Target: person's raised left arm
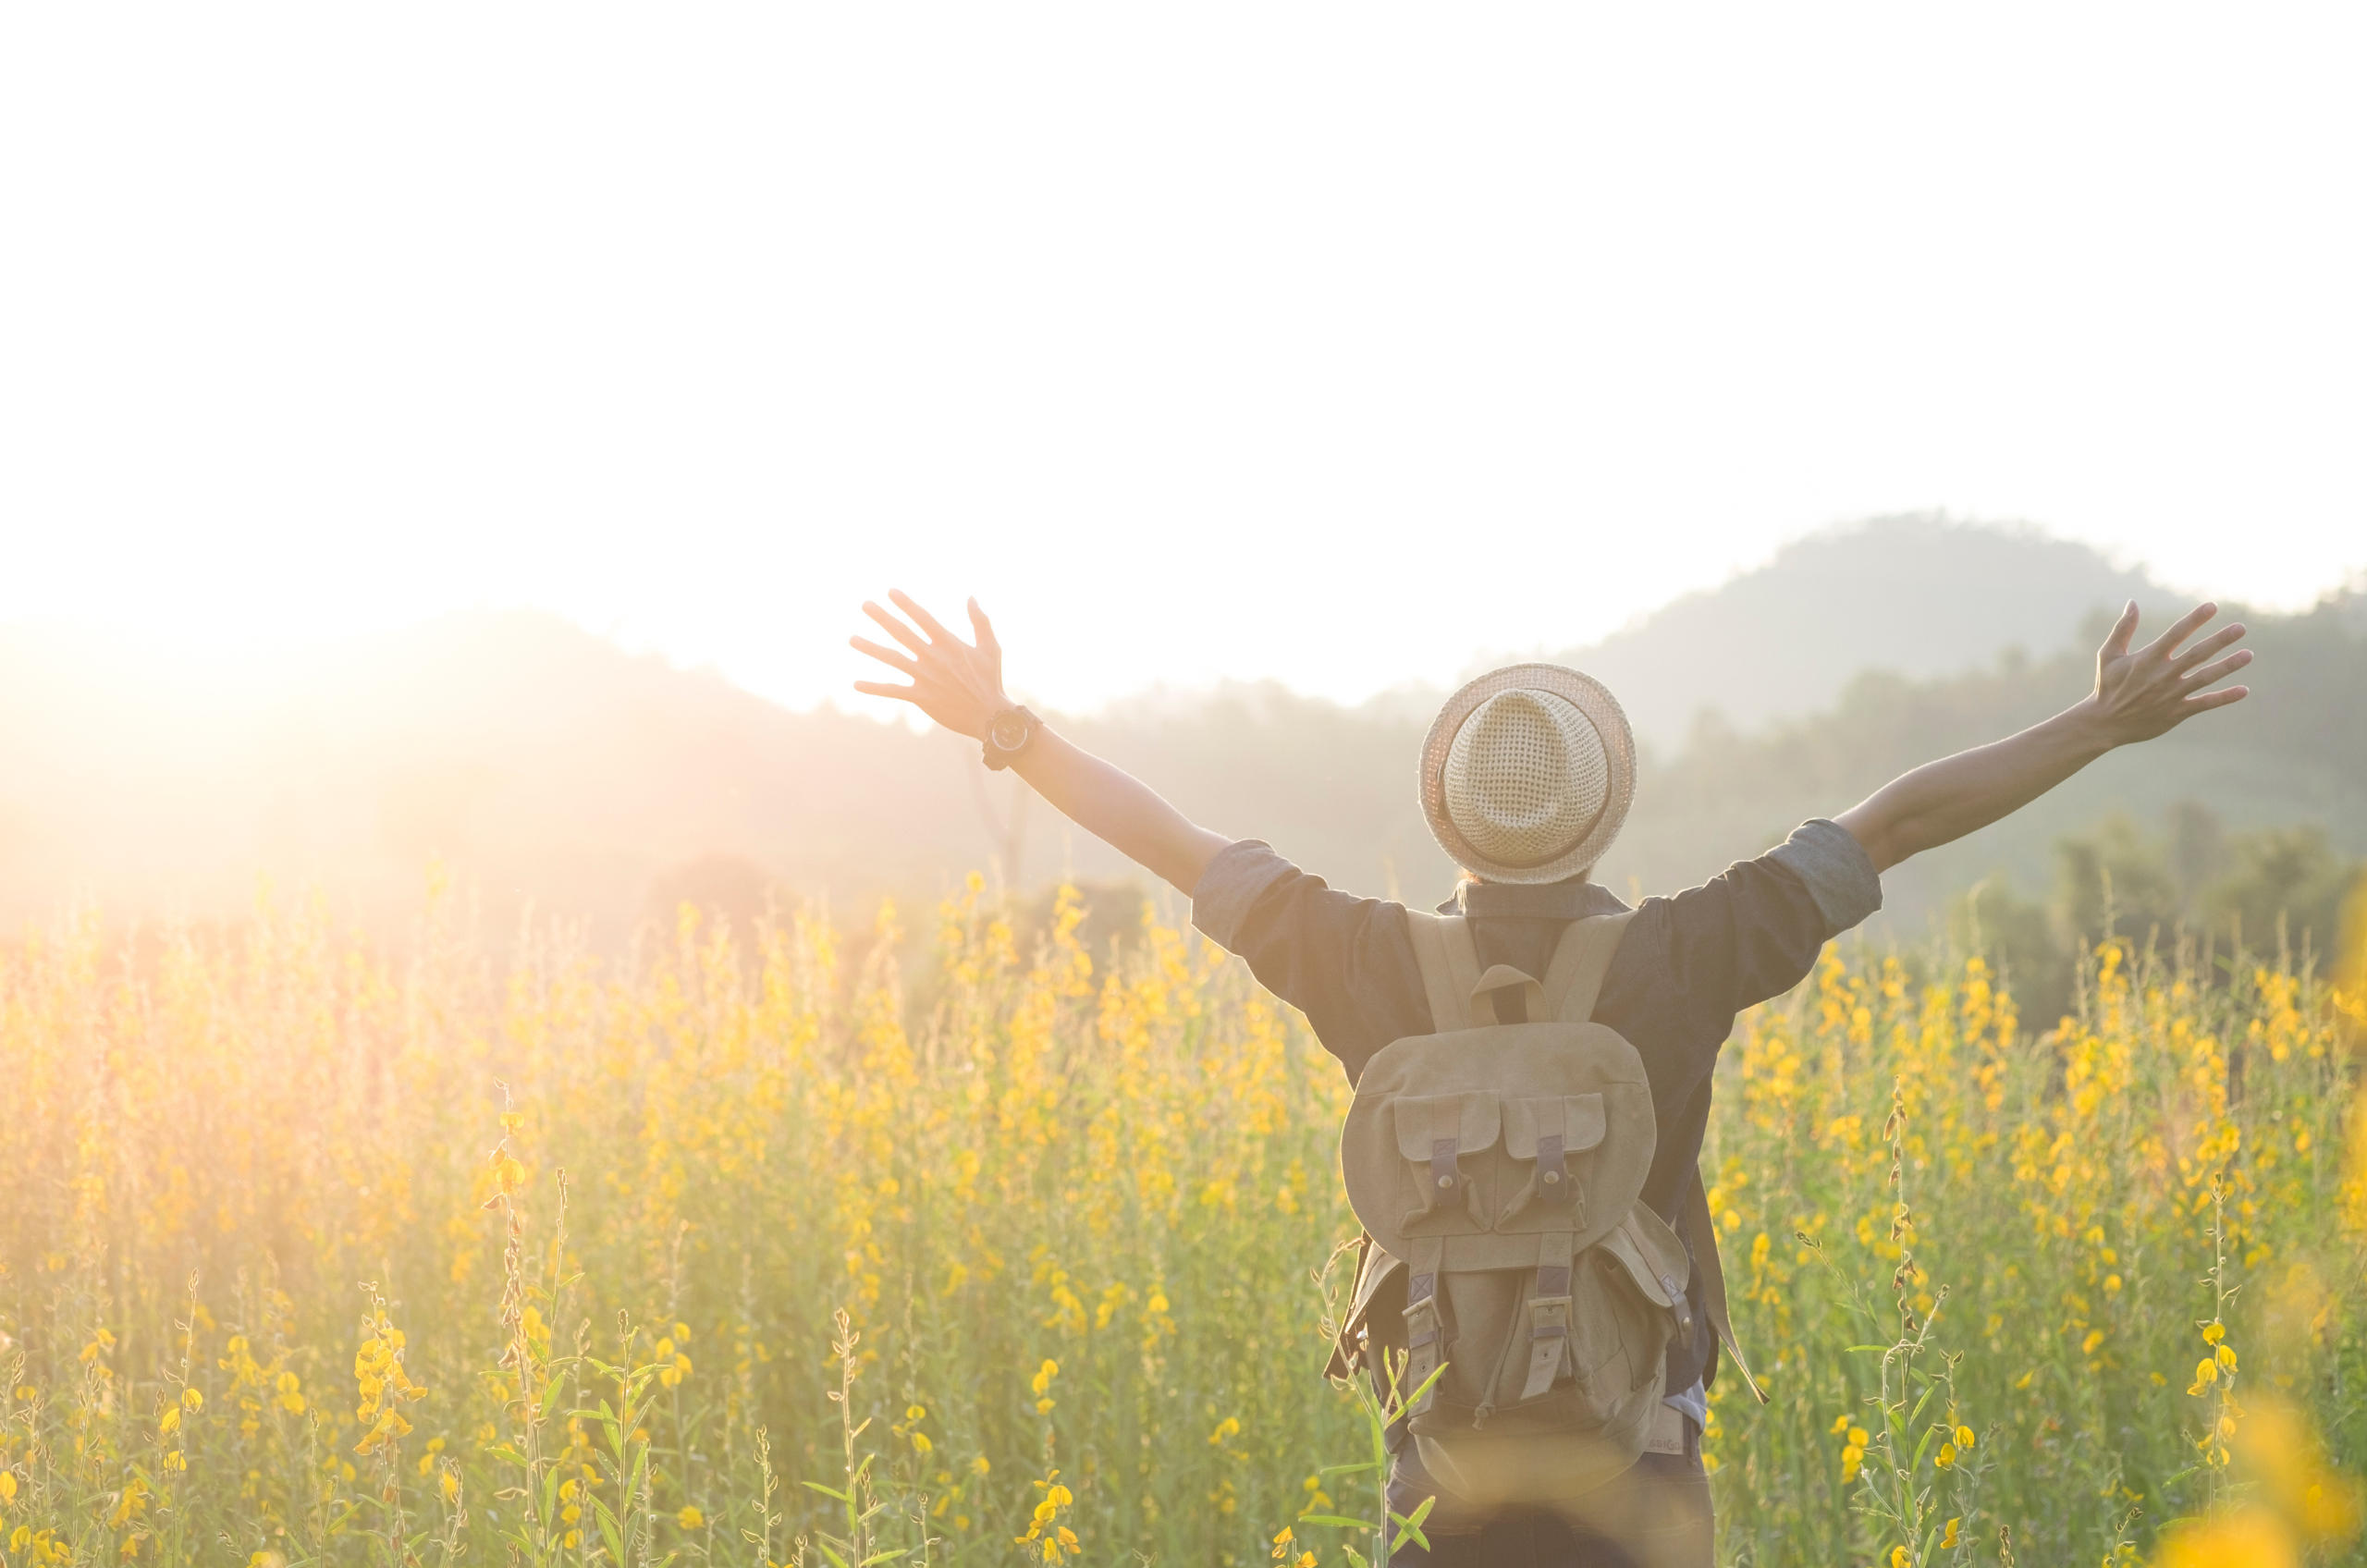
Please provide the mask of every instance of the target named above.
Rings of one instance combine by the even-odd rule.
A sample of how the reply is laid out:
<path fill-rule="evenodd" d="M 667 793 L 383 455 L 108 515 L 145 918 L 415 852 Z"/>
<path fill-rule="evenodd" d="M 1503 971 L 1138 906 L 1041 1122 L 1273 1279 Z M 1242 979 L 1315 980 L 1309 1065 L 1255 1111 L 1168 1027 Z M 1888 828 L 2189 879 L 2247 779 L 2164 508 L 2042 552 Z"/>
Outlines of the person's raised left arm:
<path fill-rule="evenodd" d="M 2110 750 L 2159 736 L 2194 715 L 2240 701 L 2249 688 L 2207 689 L 2250 662 L 2250 650 L 2224 652 L 2245 634 L 2239 622 L 2179 650 L 2216 612 L 2216 605 L 2201 604 L 2145 648 L 2129 650 L 2139 614 L 2132 600 L 2098 653 L 2094 692 L 2075 706 L 2012 737 L 1917 767 L 1834 819 L 1864 847 L 1879 871 L 1995 822 L 2031 802 Z"/>
<path fill-rule="evenodd" d="M 1057 810 L 1191 897 L 1209 862 L 1232 841 L 1192 822 L 1156 792 L 1121 769 L 1041 726 L 1010 766 Z M 903 653 L 857 636 L 850 644 L 909 678 L 910 685 L 857 680 L 857 691 L 912 703 L 939 725 L 973 739 L 982 739 L 995 716 L 1013 706 L 1002 685 L 1002 652 L 990 623 L 974 597 L 967 606 L 975 642 L 965 643 L 900 590 L 889 596 L 910 622 L 866 600 L 863 611 L 900 643 Z"/>

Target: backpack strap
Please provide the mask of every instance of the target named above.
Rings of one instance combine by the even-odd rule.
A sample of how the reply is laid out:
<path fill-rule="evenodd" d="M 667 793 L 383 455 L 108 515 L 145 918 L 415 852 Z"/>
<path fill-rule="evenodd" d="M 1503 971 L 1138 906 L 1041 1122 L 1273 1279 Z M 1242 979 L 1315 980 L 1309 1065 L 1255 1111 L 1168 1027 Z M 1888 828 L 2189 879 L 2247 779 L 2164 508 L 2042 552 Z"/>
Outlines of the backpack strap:
<path fill-rule="evenodd" d="M 1694 1262 L 1703 1275 L 1708 1316 L 1718 1339 L 1751 1392 L 1761 1405 L 1768 1403 L 1770 1399 L 1756 1380 L 1735 1341 L 1729 1320 L 1728 1305 L 1714 1223 L 1709 1210 L 1705 1187 L 1697 1170 L 1690 1183 L 1686 1212 L 1686 1228 L 1693 1243 Z"/>
<path fill-rule="evenodd" d="M 1539 1016 L 1564 1023 L 1589 1023 L 1602 982 L 1634 912 L 1625 911 L 1618 913 L 1575 921 L 1564 928 L 1542 985 L 1547 1011 Z"/>
<path fill-rule="evenodd" d="M 1520 1397 L 1525 1402 L 1548 1393 L 1567 1358 L 1573 1298 L 1572 1279 L 1575 1235 L 1567 1231 L 1543 1233 L 1539 1240 L 1539 1261 L 1528 1305 L 1528 1351 L 1527 1378 Z"/>
<path fill-rule="evenodd" d="M 1484 1020 L 1476 1016 L 1472 998 L 1481 974 L 1474 940 L 1464 916 L 1440 916 L 1408 909 L 1406 917 L 1416 958 L 1425 986 L 1433 1033 L 1446 1033 L 1494 1022 L 1492 1011 Z"/>
<path fill-rule="evenodd" d="M 1407 1328 L 1408 1359 L 1403 1386 L 1395 1391 L 1399 1400 L 1407 1400 L 1437 1372 L 1445 1349 L 1445 1329 L 1439 1307 L 1439 1277 L 1443 1266 L 1443 1243 L 1440 1237 L 1414 1238 L 1408 1263 L 1407 1305 L 1403 1314 Z M 1413 1408 L 1417 1412 L 1427 1410 L 1436 1393 L 1432 1387 Z"/>

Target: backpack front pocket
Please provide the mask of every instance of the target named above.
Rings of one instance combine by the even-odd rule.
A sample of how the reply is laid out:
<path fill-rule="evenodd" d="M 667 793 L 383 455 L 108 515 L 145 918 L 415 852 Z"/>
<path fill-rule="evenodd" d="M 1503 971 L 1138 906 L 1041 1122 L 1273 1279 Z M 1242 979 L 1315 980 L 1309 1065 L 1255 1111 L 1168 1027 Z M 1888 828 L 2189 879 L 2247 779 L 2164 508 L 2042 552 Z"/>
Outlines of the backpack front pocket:
<path fill-rule="evenodd" d="M 1477 1158 L 1497 1145 L 1502 1132 L 1497 1096 L 1481 1090 L 1453 1094 L 1398 1096 L 1391 1108 L 1410 1206 L 1401 1227 L 1406 1235 L 1466 1234 L 1488 1230 L 1494 1182 L 1490 1162 Z"/>
<path fill-rule="evenodd" d="M 1599 1246 L 1584 1255 L 1574 1273 L 1570 1339 L 1573 1391 L 1593 1419 L 1611 1424 L 1640 1399 L 1658 1402 L 1665 1374 L 1665 1361 L 1673 1326 L 1668 1311 L 1646 1294 L 1622 1262 Z"/>
<path fill-rule="evenodd" d="M 1588 1231 L 1587 1202 L 1594 1168 L 1594 1154 L 1606 1136 L 1607 1119 L 1603 1095 L 1589 1094 L 1510 1099 L 1503 1107 L 1505 1153 L 1527 1178 L 1502 1209 L 1495 1229 L 1509 1233 Z"/>

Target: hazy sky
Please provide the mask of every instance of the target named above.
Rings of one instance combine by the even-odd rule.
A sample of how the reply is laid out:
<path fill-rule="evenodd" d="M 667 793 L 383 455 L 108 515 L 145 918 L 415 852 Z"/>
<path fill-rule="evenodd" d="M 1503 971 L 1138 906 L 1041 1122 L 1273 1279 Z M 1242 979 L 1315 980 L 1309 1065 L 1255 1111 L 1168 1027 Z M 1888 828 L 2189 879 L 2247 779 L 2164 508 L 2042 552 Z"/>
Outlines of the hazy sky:
<path fill-rule="evenodd" d="M 1581 642 L 1833 520 L 1911 508 L 2030 520 L 2151 562 L 2170 581 L 2292 605 L 2367 563 L 2366 9 L 2162 6 L 8 6 L 0 24 L 0 617 L 100 618 L 166 639 L 314 634 L 475 604 L 545 606 L 804 704 L 856 677 L 854 601 L 897 583 L 950 608 L 973 590 L 997 611 L 1024 688 L 1072 705 L 1151 682 L 1269 674 L 1341 697 L 1457 670 L 1478 651 Z"/>

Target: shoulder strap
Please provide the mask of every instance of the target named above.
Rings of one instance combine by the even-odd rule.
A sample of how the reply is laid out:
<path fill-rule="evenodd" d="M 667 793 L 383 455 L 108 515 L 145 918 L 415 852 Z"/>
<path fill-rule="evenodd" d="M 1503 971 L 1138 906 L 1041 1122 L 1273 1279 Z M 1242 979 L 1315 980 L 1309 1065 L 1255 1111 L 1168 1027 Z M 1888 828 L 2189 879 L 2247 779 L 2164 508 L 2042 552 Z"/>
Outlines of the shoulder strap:
<path fill-rule="evenodd" d="M 1430 1009 L 1432 1033 L 1443 1033 L 1473 1027 L 1477 1023 L 1471 999 L 1480 975 L 1476 948 L 1466 919 L 1459 916 L 1442 916 L 1409 910 L 1405 913 L 1416 956 Z"/>
<path fill-rule="evenodd" d="M 1543 983 L 1546 1017 L 1564 1023 L 1589 1023 L 1604 975 L 1618 949 L 1632 911 L 1572 922 L 1564 931 Z"/>
<path fill-rule="evenodd" d="M 1685 1219 L 1693 1245 L 1695 1264 L 1703 1275 L 1708 1316 L 1718 1339 L 1751 1392 L 1761 1405 L 1770 1400 L 1756 1380 L 1736 1344 L 1729 1321 L 1728 1305 L 1714 1223 L 1709 1210 L 1706 1191 L 1697 1170 L 1689 1184 Z"/>

